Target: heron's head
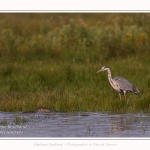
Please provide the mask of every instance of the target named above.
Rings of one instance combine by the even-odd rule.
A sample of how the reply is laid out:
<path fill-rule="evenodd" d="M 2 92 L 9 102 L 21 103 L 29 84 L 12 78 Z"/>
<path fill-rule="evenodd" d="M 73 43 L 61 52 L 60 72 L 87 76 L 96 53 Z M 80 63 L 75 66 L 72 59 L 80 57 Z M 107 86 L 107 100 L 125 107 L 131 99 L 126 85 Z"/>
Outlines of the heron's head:
<path fill-rule="evenodd" d="M 100 73 L 101 72 L 109 69 L 108 66 L 103 66 L 101 69 L 96 72 L 96 73 Z"/>

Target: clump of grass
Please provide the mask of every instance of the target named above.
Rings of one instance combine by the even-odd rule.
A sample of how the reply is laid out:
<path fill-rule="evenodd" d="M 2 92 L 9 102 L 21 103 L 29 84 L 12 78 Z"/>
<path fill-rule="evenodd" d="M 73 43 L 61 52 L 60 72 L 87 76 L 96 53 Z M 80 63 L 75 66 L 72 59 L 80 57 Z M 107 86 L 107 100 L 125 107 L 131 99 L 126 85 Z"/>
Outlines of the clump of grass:
<path fill-rule="evenodd" d="M 0 125 L 1 125 L 4 126 L 2 125 L 7 125 L 7 121 L 8 120 L 4 119 L 0 121 Z"/>
<path fill-rule="evenodd" d="M 86 123 L 85 126 L 87 130 L 87 132 L 89 132 L 90 134 L 91 130 L 91 124 L 87 125 Z"/>
<path fill-rule="evenodd" d="M 17 114 L 14 118 L 14 121 L 16 125 L 20 125 L 24 123 L 28 122 L 28 119 L 24 117 L 22 117 L 18 115 Z"/>

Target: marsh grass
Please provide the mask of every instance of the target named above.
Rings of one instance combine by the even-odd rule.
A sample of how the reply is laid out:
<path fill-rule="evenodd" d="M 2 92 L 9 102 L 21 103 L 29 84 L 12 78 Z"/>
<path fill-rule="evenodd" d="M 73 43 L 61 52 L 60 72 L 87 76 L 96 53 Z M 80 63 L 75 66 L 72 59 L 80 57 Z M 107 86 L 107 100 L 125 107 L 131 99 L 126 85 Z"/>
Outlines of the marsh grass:
<path fill-rule="evenodd" d="M 25 123 L 28 122 L 28 119 L 24 117 L 17 115 L 16 114 L 14 118 L 14 122 L 16 125 L 20 125 Z"/>
<path fill-rule="evenodd" d="M 0 107 L 0 111 L 11 111 L 15 112 L 20 111 L 29 111 L 34 110 L 39 107 L 44 107 L 49 108 L 54 111 L 62 111 L 66 112 L 75 111 L 101 111 L 118 112 L 145 111 L 150 111 L 150 93 L 149 95 L 150 81 L 150 61 L 149 46 L 150 40 L 149 19 L 150 15 L 146 13 L 144 14 L 70 14 L 0 14 L 1 19 L 0 26 Z M 139 95 L 135 95 L 131 93 L 127 94 L 127 100 L 119 101 L 118 93 L 113 90 L 108 82 L 107 73 L 96 74 L 96 71 L 105 65 L 108 65 L 112 72 L 112 76 L 120 75 L 126 78 L 141 91 Z"/>
<path fill-rule="evenodd" d="M 2 120 L 0 120 L 0 125 L 3 126 L 8 124 L 6 119 L 5 118 Z"/>

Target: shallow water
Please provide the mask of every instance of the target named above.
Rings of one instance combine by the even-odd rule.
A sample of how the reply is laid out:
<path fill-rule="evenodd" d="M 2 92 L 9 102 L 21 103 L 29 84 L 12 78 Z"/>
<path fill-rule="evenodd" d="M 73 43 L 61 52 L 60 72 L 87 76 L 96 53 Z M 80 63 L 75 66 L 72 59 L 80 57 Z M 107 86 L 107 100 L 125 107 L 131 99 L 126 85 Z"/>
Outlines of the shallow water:
<path fill-rule="evenodd" d="M 25 114 L 21 113 L 12 113 L 0 112 L 0 137 L 150 137 L 150 113 L 123 114 L 113 114 L 98 112 L 99 113 L 88 112 L 84 112 L 64 113 L 60 112 L 42 113 L 29 113 Z"/>

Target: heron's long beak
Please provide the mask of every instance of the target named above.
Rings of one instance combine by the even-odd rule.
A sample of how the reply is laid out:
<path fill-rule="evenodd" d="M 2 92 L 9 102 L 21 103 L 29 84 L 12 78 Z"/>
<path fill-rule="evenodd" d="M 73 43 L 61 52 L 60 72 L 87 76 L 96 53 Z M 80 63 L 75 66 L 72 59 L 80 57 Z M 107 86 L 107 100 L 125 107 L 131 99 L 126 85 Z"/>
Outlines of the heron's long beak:
<path fill-rule="evenodd" d="M 101 69 L 96 72 L 97 73 L 99 73 L 103 71 L 102 69 Z"/>

